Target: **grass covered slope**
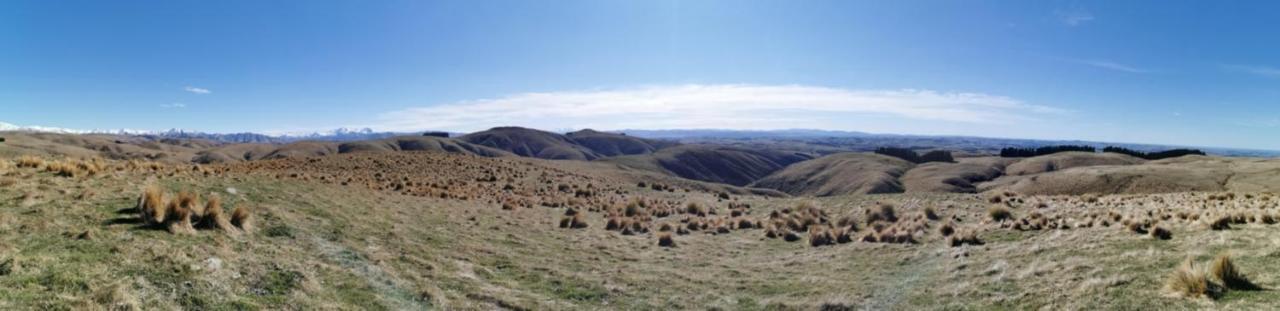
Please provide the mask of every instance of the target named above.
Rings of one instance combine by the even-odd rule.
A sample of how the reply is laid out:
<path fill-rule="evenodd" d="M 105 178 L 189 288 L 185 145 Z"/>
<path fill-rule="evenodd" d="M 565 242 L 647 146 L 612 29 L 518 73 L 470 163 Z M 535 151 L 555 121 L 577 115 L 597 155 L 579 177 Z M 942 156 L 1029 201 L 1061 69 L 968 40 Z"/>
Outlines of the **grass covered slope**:
<path fill-rule="evenodd" d="M 754 150 L 723 146 L 709 145 L 680 145 L 663 149 L 655 153 L 647 155 L 613 157 L 603 160 L 611 163 L 615 163 L 625 167 L 653 172 L 657 172 L 694 180 L 744 186 L 792 164 L 811 159 L 809 155 L 767 150 Z"/>
<path fill-rule="evenodd" d="M 1037 174 L 1062 170 L 1078 167 L 1131 165 L 1142 164 L 1145 160 L 1127 155 L 1115 153 L 1069 152 L 1061 152 L 1052 154 L 1027 158 L 1008 165 L 1006 169 L 1006 174 L 1016 176 Z"/>
<path fill-rule="evenodd" d="M 545 159 L 564 160 L 594 160 L 602 156 L 584 146 L 579 145 L 567 136 L 555 133 L 520 127 L 497 127 L 489 130 L 468 134 L 457 138 L 465 142 L 505 151 L 521 156 Z"/>
<path fill-rule="evenodd" d="M 587 129 L 568 133 L 565 135 L 577 144 L 587 148 L 600 155 L 606 157 L 625 155 L 649 154 L 655 152 L 660 149 L 676 145 L 677 143 L 665 141 L 647 139 L 621 134 L 602 132 Z"/>
<path fill-rule="evenodd" d="M 1188 256 L 1201 263 L 1230 251 L 1233 269 L 1264 289 L 1280 285 L 1280 272 L 1267 268 L 1277 255 L 1277 197 L 1269 194 L 1188 193 L 1099 197 L 936 194 L 857 195 L 783 199 L 740 195 L 723 202 L 712 192 L 640 189 L 629 179 L 525 159 L 487 158 L 444 153 L 363 153 L 204 166 L 166 166 L 140 162 L 85 162 L 70 160 L 0 159 L 0 289 L 0 309 L 26 309 L 392 309 L 492 310 L 497 309 L 698 309 L 770 310 L 835 308 L 927 310 L 938 309 L 1265 309 L 1280 302 L 1271 291 L 1227 290 L 1215 299 L 1187 299 L 1165 291 L 1166 278 Z M 226 206 L 247 205 L 257 220 L 256 229 L 241 235 L 206 229 L 178 235 L 143 225 L 133 210 L 142 188 L 152 183 L 171 193 L 182 191 L 221 196 Z M 826 244 L 812 243 L 838 227 L 855 239 Z M 610 230 L 607 223 L 620 218 L 639 223 L 644 231 Z M 586 228 L 561 228 L 563 219 L 579 219 Z M 768 234 L 779 230 L 800 233 L 796 241 Z M 659 236 L 670 236 L 675 247 L 658 246 Z M 1006 212 L 999 222 L 992 218 L 995 206 Z M 953 236 L 966 236 L 967 243 L 955 247 Z"/>
<path fill-rule="evenodd" d="M 752 187 L 775 189 L 793 195 L 825 196 L 853 194 L 902 193 L 904 189 L 898 178 L 913 167 L 912 163 L 893 157 L 868 153 L 839 153 L 793 164 L 752 183 Z"/>
<path fill-rule="evenodd" d="M 978 193 L 977 184 L 995 179 L 1003 175 L 1006 167 L 1011 163 L 1018 161 L 1017 159 L 994 157 L 976 157 L 972 158 L 960 158 L 954 163 L 933 162 L 917 165 L 900 178 L 907 192 Z"/>

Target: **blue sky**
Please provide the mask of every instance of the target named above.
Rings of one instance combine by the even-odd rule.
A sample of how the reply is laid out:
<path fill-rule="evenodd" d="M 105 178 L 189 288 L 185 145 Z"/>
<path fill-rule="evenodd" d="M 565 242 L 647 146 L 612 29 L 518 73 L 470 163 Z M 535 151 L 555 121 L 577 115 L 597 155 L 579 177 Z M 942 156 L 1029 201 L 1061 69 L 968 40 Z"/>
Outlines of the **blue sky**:
<path fill-rule="evenodd" d="M 281 132 L 320 130 L 346 126 L 402 131 L 433 129 L 468 131 L 499 125 L 521 125 L 553 130 L 580 128 L 817 128 L 892 133 L 1071 139 L 1273 149 L 1280 148 L 1280 47 L 1280 4 L 1272 2 L 1142 1 L 461 1 L 0 1 L 0 122 L 82 129 L 109 128 Z"/>

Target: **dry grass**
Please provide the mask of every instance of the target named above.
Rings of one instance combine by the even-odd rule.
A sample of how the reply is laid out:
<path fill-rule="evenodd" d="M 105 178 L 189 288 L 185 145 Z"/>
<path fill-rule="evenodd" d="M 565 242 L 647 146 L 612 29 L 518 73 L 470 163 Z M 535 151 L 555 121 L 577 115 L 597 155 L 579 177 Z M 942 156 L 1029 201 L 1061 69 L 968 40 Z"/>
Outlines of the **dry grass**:
<path fill-rule="evenodd" d="M 982 245 L 985 243 L 979 239 L 976 232 L 971 230 L 967 231 L 949 236 L 947 240 L 949 245 L 953 247 L 957 247 L 962 246 L 966 244 L 971 245 Z"/>
<path fill-rule="evenodd" d="M 168 209 L 164 202 L 164 193 L 158 186 L 153 184 L 144 188 L 142 196 L 139 198 L 136 209 L 139 212 L 144 224 L 155 226 L 164 222 Z"/>
<path fill-rule="evenodd" d="M 1216 218 L 1209 223 L 1209 228 L 1216 231 L 1219 230 L 1226 230 L 1230 229 L 1232 220 L 1230 216 L 1223 215 Z"/>
<path fill-rule="evenodd" d="M 1013 217 L 1011 210 L 1007 207 L 1002 205 L 992 205 L 987 211 L 990 218 L 993 220 L 998 222 L 1007 220 Z"/>
<path fill-rule="evenodd" d="M 199 228 L 218 229 L 228 233 L 236 233 L 238 229 L 233 226 L 223 210 L 220 197 L 216 195 L 210 197 L 205 206 L 202 214 L 197 225 Z"/>
<path fill-rule="evenodd" d="M 252 232 L 254 228 L 254 218 L 248 209 L 243 206 L 237 206 L 233 211 L 231 217 L 231 224 L 238 228 L 244 232 Z"/>
<path fill-rule="evenodd" d="M 1161 226 L 1155 226 L 1149 231 L 1151 237 L 1161 240 L 1168 240 L 1172 238 L 1172 232 L 1169 230 Z"/>
<path fill-rule="evenodd" d="M 1204 272 L 1191 258 L 1187 258 L 1169 275 L 1165 282 L 1165 289 L 1175 295 L 1190 298 L 1215 298 L 1219 296 L 1220 292 L 1216 285 L 1209 281 Z"/>
<path fill-rule="evenodd" d="M 1223 254 L 1217 255 L 1209 267 L 1209 275 L 1223 284 L 1229 289 L 1244 290 L 1255 290 L 1260 288 L 1254 283 L 1239 270 L 1230 258 L 1229 254 Z"/>
<path fill-rule="evenodd" d="M 39 168 L 45 165 L 44 159 L 35 156 L 27 155 L 23 155 L 15 159 L 15 164 L 20 168 Z"/>
<path fill-rule="evenodd" d="M 881 202 L 882 203 L 877 203 L 875 207 L 866 211 L 866 220 L 867 224 L 870 224 L 881 221 L 886 222 L 896 222 L 898 219 L 894 205 Z"/>
<path fill-rule="evenodd" d="M 657 233 L 658 245 L 662 247 L 676 247 L 676 243 L 670 232 L 664 232 L 666 231 Z"/>
<path fill-rule="evenodd" d="M 169 232 L 175 234 L 195 234 L 195 229 L 192 222 L 192 210 L 181 203 L 181 200 L 174 200 L 167 203 L 168 212 L 165 219 L 164 225 Z"/>

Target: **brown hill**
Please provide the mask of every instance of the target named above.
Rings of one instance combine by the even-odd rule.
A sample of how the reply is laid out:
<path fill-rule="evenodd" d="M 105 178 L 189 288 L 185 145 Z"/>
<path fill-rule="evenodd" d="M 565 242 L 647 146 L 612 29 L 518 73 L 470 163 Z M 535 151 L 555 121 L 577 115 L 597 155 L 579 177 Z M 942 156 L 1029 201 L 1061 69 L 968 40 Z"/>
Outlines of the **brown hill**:
<path fill-rule="evenodd" d="M 487 157 L 509 156 L 510 153 L 492 148 L 448 138 L 429 136 L 403 136 L 378 140 L 350 142 L 338 145 L 337 149 L 338 153 L 389 151 L 437 151 L 453 153 L 472 154 Z"/>
<path fill-rule="evenodd" d="M 811 155 L 767 150 L 752 150 L 721 146 L 707 145 L 680 145 L 663 149 L 648 155 L 612 157 L 604 160 L 630 168 L 658 172 L 690 179 L 742 186 L 747 185 L 765 176 L 794 163 L 811 159 Z"/>
<path fill-rule="evenodd" d="M 1067 152 L 1027 158 L 1009 165 L 1005 171 L 1006 175 L 1027 175 L 1062 170 L 1077 167 L 1112 165 L 1131 165 L 1144 163 L 1143 159 L 1116 153 Z"/>
<path fill-rule="evenodd" d="M 503 151 L 446 138 L 427 136 L 403 136 L 383 139 L 342 143 L 310 141 L 296 142 L 283 145 L 261 144 L 239 144 L 227 145 L 200 152 L 192 161 L 198 163 L 221 163 L 270 159 L 320 156 L 343 153 L 366 152 L 430 151 L 477 155 L 485 157 L 507 156 L 511 154 Z"/>
<path fill-rule="evenodd" d="M 112 159 L 145 159 L 169 162 L 188 162 L 202 149 L 220 145 L 206 140 L 176 139 L 153 139 L 141 137 L 114 135 L 88 134 L 83 135 L 50 133 L 18 132 L 0 132 L 0 137 L 5 137 L 5 142 L 0 144 L 0 155 L 18 155 L 22 154 L 63 156 L 84 158 L 97 156 Z"/>
<path fill-rule="evenodd" d="M 870 153 L 840 153 L 790 165 L 753 183 L 751 187 L 774 189 L 793 195 L 803 195 L 824 196 L 852 194 L 899 193 L 904 191 L 903 185 L 897 179 L 914 165 L 901 159 Z"/>
<path fill-rule="evenodd" d="M 975 157 L 973 158 L 959 158 L 956 163 L 949 163 L 935 162 L 919 165 L 907 172 L 901 179 L 902 183 L 905 187 L 906 192 L 936 192 L 959 193 L 973 193 L 978 191 L 975 184 L 991 180 L 1003 175 L 1005 168 L 1011 163 L 1018 161 L 1018 159 L 994 157 Z"/>
<path fill-rule="evenodd" d="M 584 146 L 580 146 L 567 136 L 544 131 L 519 127 L 497 127 L 485 131 L 468 134 L 458 138 L 459 140 L 471 143 L 509 152 L 520 156 L 560 160 L 590 160 L 599 159 L 601 155 Z"/>
<path fill-rule="evenodd" d="M 1280 191 L 1280 160 L 1270 159 L 1188 156 L 1133 165 L 1080 167 L 1028 176 L 1007 176 L 979 185 L 980 190 L 1011 191 L 1026 194 L 1123 194 L 1183 192 L 1188 191 Z"/>
<path fill-rule="evenodd" d="M 601 156 L 607 157 L 625 155 L 650 154 L 660 149 L 678 145 L 674 142 L 657 140 L 653 140 L 613 133 L 601 132 L 588 129 L 578 131 L 569 133 L 565 135 L 577 144 L 591 150 Z"/>

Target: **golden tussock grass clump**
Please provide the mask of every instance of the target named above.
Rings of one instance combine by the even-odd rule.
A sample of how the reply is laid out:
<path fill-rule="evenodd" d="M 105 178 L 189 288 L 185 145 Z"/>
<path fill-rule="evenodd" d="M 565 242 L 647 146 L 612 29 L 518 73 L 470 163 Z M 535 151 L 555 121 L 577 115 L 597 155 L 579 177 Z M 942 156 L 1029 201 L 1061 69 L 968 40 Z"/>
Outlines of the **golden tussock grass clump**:
<path fill-rule="evenodd" d="M 175 234 L 192 234 L 196 232 L 192 222 L 192 210 L 180 203 L 180 200 L 173 200 L 167 205 L 168 211 L 165 218 L 164 225 L 169 232 Z"/>
<path fill-rule="evenodd" d="M 814 226 L 809 229 L 808 236 L 809 242 L 811 246 L 816 247 L 827 245 L 835 244 L 835 239 L 833 235 L 832 237 L 831 231 L 822 226 Z"/>
<path fill-rule="evenodd" d="M 1207 278 L 1205 274 L 1194 262 L 1191 258 L 1187 258 L 1169 275 L 1165 282 L 1165 289 L 1175 295 L 1190 298 L 1216 298 L 1220 292 L 1219 288 Z"/>
<path fill-rule="evenodd" d="M 979 239 L 975 231 L 967 231 L 949 236 L 947 240 L 948 244 L 952 247 L 957 247 L 962 246 L 966 244 L 971 245 L 982 245 L 985 243 Z"/>
<path fill-rule="evenodd" d="M 254 227 L 254 223 L 252 214 L 245 206 L 237 206 L 233 211 L 231 217 L 231 224 L 244 232 L 251 232 Z"/>
<path fill-rule="evenodd" d="M 937 213 L 937 212 L 934 207 L 930 206 L 924 208 L 923 213 L 926 219 L 935 221 L 940 219 L 941 218 Z"/>
<path fill-rule="evenodd" d="M 676 247 L 676 243 L 671 233 L 669 232 L 659 232 L 657 235 L 658 245 L 662 247 Z"/>
<path fill-rule="evenodd" d="M 955 231 L 954 225 L 952 222 L 948 221 L 949 222 L 945 223 L 939 227 L 939 232 L 942 236 L 947 237 L 951 236 Z"/>
<path fill-rule="evenodd" d="M 1231 217 L 1223 215 L 1217 217 L 1210 221 L 1208 225 L 1211 230 L 1226 230 L 1230 229 L 1231 221 Z"/>
<path fill-rule="evenodd" d="M 992 220 L 997 221 L 1004 221 L 1012 218 L 1013 217 L 1012 213 L 1009 208 L 1002 205 L 994 205 L 988 208 L 988 214 Z"/>
<path fill-rule="evenodd" d="M 1139 234 L 1147 234 L 1148 232 L 1144 223 L 1140 222 L 1131 222 L 1126 226 L 1129 231 Z"/>
<path fill-rule="evenodd" d="M 571 216 L 565 216 L 561 219 L 560 224 L 560 228 L 566 228 L 575 229 L 588 228 L 588 223 L 583 219 L 583 214 L 579 213 L 575 213 Z"/>
<path fill-rule="evenodd" d="M 165 220 L 166 214 L 168 209 L 164 202 L 164 193 L 158 186 L 153 184 L 144 188 L 142 196 L 139 199 L 136 208 L 142 219 L 144 224 L 153 226 L 160 225 Z"/>
<path fill-rule="evenodd" d="M 203 210 L 203 214 L 200 218 L 197 224 L 198 228 L 217 229 L 230 233 L 235 233 L 237 229 L 233 226 L 223 210 L 221 203 L 221 199 L 218 195 L 213 195 L 208 200 Z"/>
<path fill-rule="evenodd" d="M 45 161 L 41 158 L 35 156 L 27 155 L 23 155 L 15 159 L 15 164 L 20 168 L 39 168 L 45 165 Z"/>
<path fill-rule="evenodd" d="M 199 203 L 199 196 L 194 193 L 186 191 L 182 191 L 178 193 L 176 200 L 178 205 L 182 208 L 188 210 L 193 218 L 200 218 L 203 214 L 203 207 Z"/>
<path fill-rule="evenodd" d="M 1150 236 L 1157 239 L 1162 240 L 1168 240 L 1172 238 L 1172 232 L 1169 230 L 1161 226 L 1154 226 L 1150 231 Z"/>
<path fill-rule="evenodd" d="M 65 160 L 60 161 L 53 161 L 45 163 L 45 170 L 49 172 L 55 173 L 56 176 L 65 177 L 71 177 L 73 178 L 81 175 L 82 173 L 76 165 Z"/>
<path fill-rule="evenodd" d="M 866 211 L 866 222 L 869 224 L 880 221 L 892 223 L 898 220 L 896 213 L 895 208 L 892 204 L 884 203 L 878 203 L 877 206 Z"/>
<path fill-rule="evenodd" d="M 1209 275 L 1223 284 L 1229 289 L 1246 290 L 1256 290 L 1260 288 L 1246 277 L 1236 266 L 1230 258 L 1229 254 L 1224 253 L 1215 257 L 1209 268 Z"/>

